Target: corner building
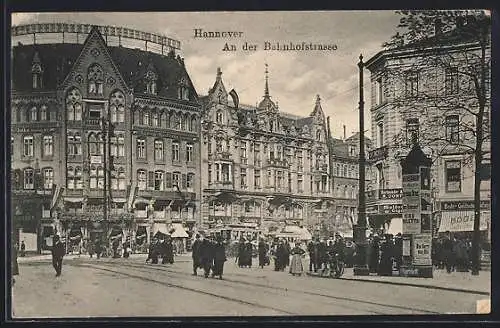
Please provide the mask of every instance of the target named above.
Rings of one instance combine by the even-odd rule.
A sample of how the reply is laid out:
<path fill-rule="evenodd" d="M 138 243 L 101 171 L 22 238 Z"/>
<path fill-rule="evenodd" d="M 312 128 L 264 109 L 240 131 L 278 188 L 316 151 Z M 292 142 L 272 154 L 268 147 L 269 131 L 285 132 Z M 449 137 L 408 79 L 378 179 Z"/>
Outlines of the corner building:
<path fill-rule="evenodd" d="M 202 177 L 201 181 L 203 190 L 202 219 L 203 226 L 208 228 L 220 225 L 248 223 L 265 229 L 273 226 L 278 227 L 287 224 L 310 226 L 318 223 L 322 216 L 326 215 L 326 209 L 332 202 L 329 167 L 329 154 L 327 142 L 327 127 L 319 96 L 309 116 L 301 117 L 280 111 L 277 104 L 271 100 L 268 84 L 267 69 L 264 97 L 257 107 L 240 104 L 237 93 L 233 89 L 228 93 L 224 86 L 221 69 L 218 69 L 215 83 L 207 96 L 202 98 L 204 111 L 201 131 L 202 153 Z"/>
<path fill-rule="evenodd" d="M 166 229 L 174 223 L 180 229 L 190 230 L 199 219 L 200 197 L 199 137 L 200 105 L 182 58 L 174 54 L 179 42 L 164 37 L 118 27 L 71 24 L 34 24 L 13 27 L 13 36 L 32 35 L 33 42 L 26 44 L 13 42 L 11 124 L 12 138 L 12 207 L 14 226 L 18 237 L 36 239 L 36 247 L 39 251 L 47 248 L 46 239 L 56 230 L 71 241 L 87 238 L 108 240 L 114 235 L 132 237 L 133 244 L 145 245 L 157 230 Z M 37 44 L 35 40 L 48 33 L 59 38 L 57 42 Z M 125 41 L 132 40 L 146 45 L 146 50 L 124 46 Z M 148 40 L 150 49 L 161 44 L 161 52 L 147 51 Z"/>
<path fill-rule="evenodd" d="M 490 138 L 485 138 L 483 145 L 484 156 L 482 166 L 476 168 L 470 149 L 475 147 L 475 117 L 471 112 L 477 112 L 478 98 L 467 70 L 473 71 L 481 52 L 478 42 L 471 37 L 478 34 L 474 20 L 469 19 L 466 25 L 459 19 L 455 28 L 445 33 L 436 26 L 436 34 L 420 43 L 401 44 L 391 49 L 381 51 L 364 64 L 371 73 L 371 108 L 372 134 L 375 145 L 369 153 L 369 161 L 372 166 L 371 190 L 367 191 L 367 214 L 372 221 L 386 226 L 399 225 L 392 232 L 401 231 L 402 194 L 402 174 L 400 160 L 406 157 L 414 140 L 418 141 L 424 152 L 434 161 L 431 170 L 431 202 L 425 205 L 432 207 L 434 233 L 452 232 L 463 238 L 471 238 L 474 218 L 474 171 L 481 170 L 480 196 L 481 200 L 481 219 L 480 228 L 483 241 L 491 240 L 491 173 Z M 486 103 L 483 128 L 485 136 L 490 135 L 490 84 L 487 71 L 485 85 Z M 485 50 L 486 62 L 491 58 L 489 44 Z"/>

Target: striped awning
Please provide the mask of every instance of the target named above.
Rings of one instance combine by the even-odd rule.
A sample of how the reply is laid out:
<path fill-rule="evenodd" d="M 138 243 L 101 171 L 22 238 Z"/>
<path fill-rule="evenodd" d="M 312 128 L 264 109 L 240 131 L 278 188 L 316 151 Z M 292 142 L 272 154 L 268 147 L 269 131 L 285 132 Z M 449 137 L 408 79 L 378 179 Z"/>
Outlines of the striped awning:
<path fill-rule="evenodd" d="M 474 223 L 474 211 L 441 211 L 441 220 L 439 228 L 439 232 L 469 232 L 473 231 Z M 488 229 L 488 224 L 491 220 L 491 212 L 487 211 L 482 211 L 480 219 L 480 230 L 484 231 Z"/>

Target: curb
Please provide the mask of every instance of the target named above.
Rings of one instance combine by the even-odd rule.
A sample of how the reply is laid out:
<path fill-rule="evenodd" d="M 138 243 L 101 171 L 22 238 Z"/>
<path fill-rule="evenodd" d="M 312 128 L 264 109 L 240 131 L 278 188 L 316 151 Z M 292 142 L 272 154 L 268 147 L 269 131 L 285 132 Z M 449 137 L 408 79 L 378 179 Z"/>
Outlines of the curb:
<path fill-rule="evenodd" d="M 423 288 L 429 289 L 433 289 L 449 291 L 466 293 L 473 294 L 484 295 L 488 296 L 492 293 L 482 291 L 466 289 L 447 287 L 432 285 L 426 285 L 410 283 L 400 282 L 389 281 L 373 280 L 370 279 L 348 278 L 341 277 L 337 279 L 343 280 L 354 281 L 368 282 L 373 283 L 386 284 L 404 286 Z"/>

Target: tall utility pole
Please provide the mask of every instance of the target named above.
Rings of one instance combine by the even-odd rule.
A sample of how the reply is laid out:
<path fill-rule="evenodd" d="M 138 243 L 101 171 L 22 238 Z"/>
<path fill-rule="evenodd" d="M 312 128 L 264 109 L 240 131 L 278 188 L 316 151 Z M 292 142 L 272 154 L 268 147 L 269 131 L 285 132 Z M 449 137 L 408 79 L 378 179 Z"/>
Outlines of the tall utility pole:
<path fill-rule="evenodd" d="M 357 255 L 356 262 L 353 269 L 355 275 L 369 275 L 367 263 L 366 218 L 365 191 L 365 165 L 366 161 L 365 156 L 364 117 L 363 68 L 364 68 L 363 57 L 364 56 L 360 55 L 358 64 L 359 72 L 359 139 L 360 137 L 359 146 L 359 183 L 358 206 L 358 215 L 357 226 L 353 229 L 357 251 Z"/>
<path fill-rule="evenodd" d="M 107 117 L 106 113 L 102 118 L 103 136 L 103 152 L 104 180 L 103 193 L 104 199 L 103 213 L 104 217 L 104 226 L 107 227 L 103 230 L 107 238 L 108 231 L 107 226 L 108 228 L 108 213 L 107 180 L 108 175 L 107 170 L 107 148 L 106 146 L 108 138 Z"/>

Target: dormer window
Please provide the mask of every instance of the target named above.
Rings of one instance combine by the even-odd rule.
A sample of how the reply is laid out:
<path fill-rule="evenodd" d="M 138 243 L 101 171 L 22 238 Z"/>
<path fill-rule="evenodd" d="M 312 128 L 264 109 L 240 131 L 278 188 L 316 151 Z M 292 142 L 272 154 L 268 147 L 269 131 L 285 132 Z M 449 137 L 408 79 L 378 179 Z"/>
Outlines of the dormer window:
<path fill-rule="evenodd" d="M 101 66 L 97 64 L 94 64 L 89 67 L 87 79 L 88 85 L 88 93 L 91 95 L 103 95 L 103 88 L 104 74 Z"/>
<path fill-rule="evenodd" d="M 149 94 L 156 95 L 157 93 L 157 75 L 152 71 L 148 71 L 146 74 L 145 78 L 146 82 L 146 92 Z"/>
<path fill-rule="evenodd" d="M 316 141 L 321 141 L 321 131 L 319 130 L 317 131 L 316 132 Z"/>
<path fill-rule="evenodd" d="M 38 63 L 34 63 L 32 67 L 32 83 L 33 89 L 41 89 L 42 87 L 42 72 L 43 72 L 40 64 Z"/>
<path fill-rule="evenodd" d="M 216 113 L 216 121 L 218 124 L 222 124 L 223 122 L 223 114 L 222 110 L 218 110 Z"/>
<path fill-rule="evenodd" d="M 189 87 L 188 89 L 189 84 L 186 78 L 187 77 L 182 77 L 179 83 L 178 94 L 178 98 L 182 100 L 189 100 Z"/>

